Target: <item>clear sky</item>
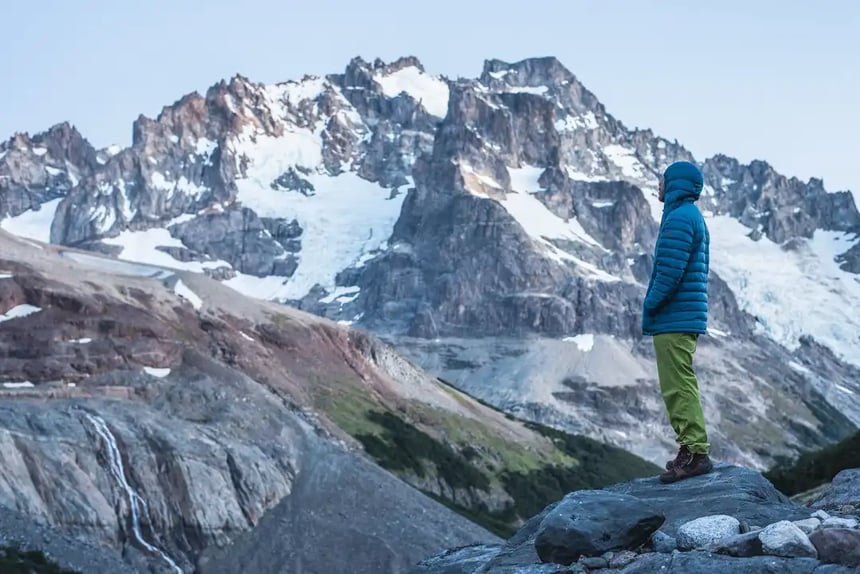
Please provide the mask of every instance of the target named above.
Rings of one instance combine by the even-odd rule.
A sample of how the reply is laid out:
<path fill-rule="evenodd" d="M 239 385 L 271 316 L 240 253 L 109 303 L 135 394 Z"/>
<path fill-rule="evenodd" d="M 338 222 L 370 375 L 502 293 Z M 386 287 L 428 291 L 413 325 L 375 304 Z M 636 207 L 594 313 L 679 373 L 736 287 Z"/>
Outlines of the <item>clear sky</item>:
<path fill-rule="evenodd" d="M 473 77 L 480 73 L 485 58 L 513 61 L 532 56 L 556 56 L 604 102 L 610 112 L 630 127 L 649 127 L 665 137 L 678 139 L 700 159 L 720 151 L 746 161 L 765 158 L 786 175 L 823 177 L 829 190 L 852 189 L 860 196 L 860 2 L 849 0 L 723 0 L 719 2 L 668 0 L 438 0 L 419 2 L 404 0 L 2 0 L 3 51 L 0 60 L 0 139 L 19 131 L 36 132 L 67 119 L 97 146 L 131 143 L 131 123 L 140 113 L 151 116 L 183 95 L 239 73 L 257 81 L 272 82 L 341 71 L 353 56 L 390 60 L 402 55 L 416 55 L 431 73 Z"/>

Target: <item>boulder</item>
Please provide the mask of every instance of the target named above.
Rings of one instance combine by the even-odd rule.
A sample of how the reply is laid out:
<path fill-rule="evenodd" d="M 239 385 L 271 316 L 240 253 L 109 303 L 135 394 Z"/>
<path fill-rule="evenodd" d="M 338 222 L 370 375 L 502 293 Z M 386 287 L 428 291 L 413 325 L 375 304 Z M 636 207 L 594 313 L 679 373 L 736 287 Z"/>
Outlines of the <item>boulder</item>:
<path fill-rule="evenodd" d="M 770 525 L 759 533 L 759 538 L 762 544 L 762 549 L 765 554 L 786 557 L 806 557 L 817 558 L 817 553 L 816 549 L 801 529 L 790 521 L 781 521 Z"/>
<path fill-rule="evenodd" d="M 855 469 L 850 469 L 839 472 L 834 478 L 828 491 L 819 499 L 813 502 L 810 506 L 815 509 L 837 509 L 846 506 L 860 507 L 860 468 Z"/>
<path fill-rule="evenodd" d="M 859 523 L 857 519 L 853 518 L 831 517 L 821 522 L 821 528 L 841 528 L 852 529 L 857 528 Z"/>
<path fill-rule="evenodd" d="M 651 544 L 654 551 L 660 553 L 671 553 L 678 548 L 676 539 L 658 530 L 658 531 L 653 534 L 651 540 Z"/>
<path fill-rule="evenodd" d="M 819 558 L 822 562 L 860 568 L 860 530 L 832 528 L 818 530 L 812 533 L 809 539 L 817 550 Z"/>
<path fill-rule="evenodd" d="M 651 505 L 635 497 L 601 490 L 579 491 L 569 494 L 543 518 L 538 528 L 534 546 L 541 561 L 563 564 L 570 564 L 582 556 L 596 556 L 608 551 L 634 549 L 644 544 L 664 522 L 664 516 Z"/>
<path fill-rule="evenodd" d="M 686 550 L 701 548 L 740 533 L 740 523 L 735 517 L 724 515 L 713 515 L 699 518 L 684 524 L 678 529 L 677 541 L 679 549 Z"/>
<path fill-rule="evenodd" d="M 807 519 L 801 520 L 797 520 L 793 522 L 799 528 L 806 534 L 808 535 L 819 528 L 822 523 L 818 518 L 811 517 Z"/>
<path fill-rule="evenodd" d="M 722 554 L 735 557 L 744 557 L 761 556 L 763 553 L 762 543 L 759 537 L 759 531 L 751 531 L 751 532 L 739 534 L 723 539 L 709 546 L 706 550 L 718 554 Z"/>
<path fill-rule="evenodd" d="M 605 490 L 626 494 L 645 500 L 656 508 L 667 518 L 661 530 L 668 535 L 675 536 L 680 526 L 697 518 L 714 515 L 728 515 L 751 524 L 767 525 L 782 520 L 800 520 L 809 517 L 808 512 L 793 503 L 758 472 L 747 468 L 718 464 L 711 474 L 684 480 L 674 484 L 664 485 L 654 478 L 641 479 L 615 485 Z"/>

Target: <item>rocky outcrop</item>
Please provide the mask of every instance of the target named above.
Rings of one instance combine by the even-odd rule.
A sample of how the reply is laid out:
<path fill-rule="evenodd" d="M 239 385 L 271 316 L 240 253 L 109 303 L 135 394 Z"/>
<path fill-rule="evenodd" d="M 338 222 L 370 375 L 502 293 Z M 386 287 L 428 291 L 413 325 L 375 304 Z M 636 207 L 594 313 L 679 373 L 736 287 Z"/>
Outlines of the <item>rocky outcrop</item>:
<path fill-rule="evenodd" d="M 90 176 L 99 168 L 99 159 L 95 150 L 74 127 L 67 123 L 60 123 L 45 132 L 34 135 L 19 134 L 0 144 L 0 218 L 19 215 L 29 210 L 39 210 L 43 204 L 64 197 L 80 180 Z"/>
<path fill-rule="evenodd" d="M 515 574 L 554 572 L 602 572 L 635 573 L 656 572 L 770 572 L 776 567 L 787 572 L 848 574 L 858 563 L 853 543 L 860 531 L 855 528 L 828 528 L 813 515 L 818 525 L 807 534 L 798 525 L 810 511 L 794 505 L 756 472 L 736 467 L 720 466 L 710 475 L 686 480 L 667 487 L 653 478 L 619 484 L 607 490 L 623 494 L 634 508 L 647 508 L 654 519 L 645 529 L 638 513 L 610 512 L 605 505 L 574 504 L 575 500 L 599 500 L 606 496 L 602 491 L 571 492 L 564 500 L 549 506 L 503 545 L 477 545 L 446 552 L 421 562 L 412 570 L 412 574 L 471 574 L 504 572 Z M 570 551 L 548 552 L 545 543 L 549 537 L 566 546 Z M 623 538 L 638 524 L 643 526 L 636 540 Z M 566 523 L 553 518 L 560 513 L 574 518 Z M 666 541 L 677 534 L 680 551 Z"/>

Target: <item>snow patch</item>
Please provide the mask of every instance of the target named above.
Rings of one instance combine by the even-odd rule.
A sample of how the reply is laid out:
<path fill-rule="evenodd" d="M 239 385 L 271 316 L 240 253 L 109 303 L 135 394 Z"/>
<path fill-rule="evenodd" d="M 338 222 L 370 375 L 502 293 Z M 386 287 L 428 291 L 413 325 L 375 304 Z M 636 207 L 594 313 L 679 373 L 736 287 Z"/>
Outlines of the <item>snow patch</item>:
<path fill-rule="evenodd" d="M 171 372 L 170 368 L 143 367 L 143 370 L 148 374 L 154 377 L 159 378 L 164 378 L 168 376 Z"/>
<path fill-rule="evenodd" d="M 543 85 L 541 86 L 514 86 L 506 87 L 504 90 L 505 93 L 522 93 L 542 96 L 546 94 L 549 90 L 548 86 Z"/>
<path fill-rule="evenodd" d="M 581 352 L 590 352 L 593 348 L 595 339 L 593 334 L 581 334 L 570 337 L 565 337 L 562 341 L 575 343 Z"/>
<path fill-rule="evenodd" d="M 252 337 L 241 331 L 239 333 L 245 340 L 250 341 L 255 341 Z"/>
<path fill-rule="evenodd" d="M 62 174 L 63 172 L 62 170 L 55 168 L 51 166 L 45 166 L 45 170 L 50 176 L 55 177 Z"/>
<path fill-rule="evenodd" d="M 0 323 L 14 319 L 28 316 L 42 310 L 40 307 L 34 306 L 27 304 L 22 304 L 14 307 L 9 310 L 4 314 L 0 314 Z"/>
<path fill-rule="evenodd" d="M 489 72 L 489 74 L 492 78 L 496 79 L 500 79 L 512 72 L 509 70 L 503 70 L 501 71 L 497 71 Z"/>
<path fill-rule="evenodd" d="M 787 364 L 794 370 L 804 374 L 811 374 L 811 372 L 808 368 L 801 364 L 795 361 L 791 361 Z"/>
<path fill-rule="evenodd" d="M 528 234 L 542 242 L 546 242 L 545 238 L 562 239 L 582 242 L 599 248 L 601 244 L 588 234 L 582 227 L 576 219 L 564 220 L 550 211 L 533 193 L 541 189 L 537 180 L 543 170 L 532 166 L 521 168 L 508 168 L 510 176 L 513 193 L 507 195 L 504 200 L 500 202 L 505 208 L 518 222 Z"/>
<path fill-rule="evenodd" d="M 404 92 L 420 103 L 429 114 L 442 118 L 447 115 L 449 96 L 449 87 L 445 81 L 425 73 L 412 65 L 387 75 L 377 75 L 374 79 L 381 87 L 384 95 L 390 98 L 394 98 Z"/>
<path fill-rule="evenodd" d="M 844 360 L 860 365 L 860 345 L 858 341 L 860 330 L 860 315 L 844 311 L 855 308 L 860 296 L 860 284 L 854 275 L 840 269 L 833 257 L 848 250 L 857 240 L 845 233 L 817 230 L 811 240 L 802 241 L 795 250 L 786 250 L 766 237 L 754 242 L 746 236 L 752 230 L 729 216 L 717 216 L 709 220 L 712 268 L 727 282 L 737 298 L 742 309 L 757 317 L 763 330 L 775 340 L 791 349 L 797 349 L 801 335 L 809 335 L 830 348 Z"/>
<path fill-rule="evenodd" d="M 81 339 L 76 339 L 67 341 L 68 343 L 75 344 L 88 344 L 92 342 L 92 338 L 79 338 Z"/>
<path fill-rule="evenodd" d="M 593 130 L 598 128 L 599 124 L 595 115 L 591 112 L 587 112 L 581 115 L 569 114 L 562 119 L 557 120 L 554 124 L 555 129 L 559 132 L 568 132 L 582 129 L 587 130 Z"/>
<path fill-rule="evenodd" d="M 104 151 L 109 157 L 111 157 L 117 154 L 122 150 L 121 146 L 116 144 L 112 144 L 105 148 Z"/>
<path fill-rule="evenodd" d="M 39 157 L 41 157 L 47 154 L 48 149 L 41 147 L 37 147 L 32 149 L 33 154 Z"/>
<path fill-rule="evenodd" d="M 258 136 L 256 143 L 245 137 L 231 143 L 237 149 L 237 156 L 243 155 L 249 159 L 245 177 L 236 180 L 238 201 L 252 209 L 261 217 L 294 217 L 303 228 L 302 245 L 297 268 L 292 278 L 274 277 L 257 278 L 240 274 L 224 283 L 249 296 L 267 299 L 301 299 L 317 284 L 329 291 L 335 289 L 335 277 L 342 270 L 352 266 L 367 254 L 377 251 L 386 245 L 398 218 L 405 193 L 391 197 L 391 191 L 348 171 L 334 177 L 314 171 L 305 177 L 315 188 L 315 194 L 309 197 L 300 193 L 274 192 L 269 184 L 289 169 L 298 165 L 316 170 L 322 160 L 320 135 L 306 130 L 298 129 L 280 138 Z"/>
<path fill-rule="evenodd" d="M 707 330 L 707 333 L 715 337 L 723 338 L 728 337 L 729 334 L 727 332 L 714 328 L 709 327 Z"/>
<path fill-rule="evenodd" d="M 338 286 L 328 295 L 320 300 L 321 303 L 330 303 L 337 301 L 342 304 L 350 302 L 356 299 L 360 291 L 360 288 L 356 286 Z"/>
<path fill-rule="evenodd" d="M 29 210 L 16 216 L 7 218 L 0 220 L 0 228 L 12 234 L 22 237 L 45 243 L 50 243 L 50 230 L 57 208 L 62 200 L 62 198 L 58 198 L 49 201 L 42 204 L 38 210 Z"/>
<path fill-rule="evenodd" d="M 147 230 L 135 231 L 125 230 L 115 237 L 102 239 L 104 244 L 120 246 L 122 249 L 116 258 L 133 262 L 201 273 L 206 269 L 231 266 L 227 261 L 219 260 L 202 262 L 192 261 L 184 262 L 176 259 L 168 253 L 155 248 L 159 246 L 172 247 L 185 247 L 181 241 L 171 236 L 167 228 L 152 228 Z M 178 218 L 165 223 L 166 227 L 180 222 L 183 218 Z M 151 271 L 144 275 L 150 275 L 153 268 L 146 268 Z M 141 273 L 130 273 L 137 275 Z"/>
<path fill-rule="evenodd" d="M 580 171 L 569 165 L 565 165 L 564 168 L 566 174 L 570 179 L 575 181 L 596 182 L 601 182 L 608 181 L 607 178 L 599 175 L 588 174 Z"/>
<path fill-rule="evenodd" d="M 178 279 L 173 289 L 178 296 L 188 301 L 192 305 L 195 310 L 201 310 L 203 302 L 201 298 L 183 283 L 181 279 Z"/>
<path fill-rule="evenodd" d="M 13 276 L 12 274 L 4 273 L 0 272 L 0 279 L 8 279 L 13 278 Z"/>
<path fill-rule="evenodd" d="M 303 101 L 316 99 L 325 91 L 327 84 L 326 80 L 322 78 L 310 77 L 300 81 L 292 81 L 278 85 L 282 92 L 284 98 L 290 105 L 295 105 Z"/>
<path fill-rule="evenodd" d="M 615 201 L 610 201 L 606 200 L 606 201 L 601 200 L 599 201 L 592 201 L 592 206 L 596 208 L 604 208 L 611 207 L 615 205 Z"/>
<path fill-rule="evenodd" d="M 620 145 L 612 144 L 604 147 L 603 151 L 606 157 L 621 170 L 622 175 L 639 182 L 655 178 L 638 158 L 633 150 Z"/>
<path fill-rule="evenodd" d="M 6 388 L 13 388 L 11 389 L 20 388 L 33 388 L 34 384 L 29 381 L 24 381 L 20 382 L 4 382 L 3 385 Z"/>

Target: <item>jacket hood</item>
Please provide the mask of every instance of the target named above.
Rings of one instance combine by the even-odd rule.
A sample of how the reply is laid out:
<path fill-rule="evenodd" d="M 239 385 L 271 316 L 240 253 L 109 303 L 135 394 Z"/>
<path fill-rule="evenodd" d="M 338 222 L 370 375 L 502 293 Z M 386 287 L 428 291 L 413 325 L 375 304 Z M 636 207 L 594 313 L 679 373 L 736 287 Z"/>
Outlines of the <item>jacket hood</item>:
<path fill-rule="evenodd" d="M 664 199 L 665 209 L 677 206 L 681 203 L 699 200 L 703 187 L 703 175 L 695 164 L 684 161 L 672 163 L 665 171 L 663 177 L 665 195 Z"/>

